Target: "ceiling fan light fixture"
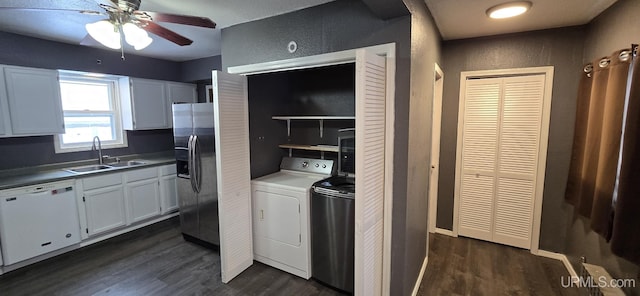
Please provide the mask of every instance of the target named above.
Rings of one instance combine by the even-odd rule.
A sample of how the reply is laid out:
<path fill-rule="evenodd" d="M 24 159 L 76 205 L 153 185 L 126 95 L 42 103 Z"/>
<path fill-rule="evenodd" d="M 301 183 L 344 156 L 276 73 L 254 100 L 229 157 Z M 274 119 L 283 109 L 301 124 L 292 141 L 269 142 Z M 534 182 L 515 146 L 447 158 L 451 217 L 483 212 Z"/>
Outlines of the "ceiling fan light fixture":
<path fill-rule="evenodd" d="M 103 45 L 109 48 L 116 49 L 121 49 L 120 34 L 117 26 L 108 20 L 101 20 L 94 23 L 89 23 L 85 25 L 85 27 L 90 36 Z"/>
<path fill-rule="evenodd" d="M 514 2 L 510 2 L 497 5 L 490 8 L 486 11 L 487 16 L 494 19 L 501 19 L 513 17 L 520 15 L 526 12 L 531 8 L 532 4 L 530 1 L 518 1 Z"/>
<path fill-rule="evenodd" d="M 129 45 L 133 46 L 135 50 L 141 50 L 145 48 L 152 43 L 153 39 L 150 38 L 147 32 L 135 24 L 130 22 L 126 22 L 122 27 L 123 32 L 125 36 L 125 40 Z"/>

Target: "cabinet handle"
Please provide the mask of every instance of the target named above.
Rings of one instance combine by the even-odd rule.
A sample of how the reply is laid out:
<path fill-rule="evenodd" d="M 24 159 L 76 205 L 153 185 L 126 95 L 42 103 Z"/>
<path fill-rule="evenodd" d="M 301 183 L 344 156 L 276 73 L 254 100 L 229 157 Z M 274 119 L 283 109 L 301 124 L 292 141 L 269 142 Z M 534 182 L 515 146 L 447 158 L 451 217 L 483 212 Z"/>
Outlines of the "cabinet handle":
<path fill-rule="evenodd" d="M 263 220 L 264 220 L 264 211 L 263 210 L 259 211 L 261 212 L 261 216 L 260 219 Z"/>

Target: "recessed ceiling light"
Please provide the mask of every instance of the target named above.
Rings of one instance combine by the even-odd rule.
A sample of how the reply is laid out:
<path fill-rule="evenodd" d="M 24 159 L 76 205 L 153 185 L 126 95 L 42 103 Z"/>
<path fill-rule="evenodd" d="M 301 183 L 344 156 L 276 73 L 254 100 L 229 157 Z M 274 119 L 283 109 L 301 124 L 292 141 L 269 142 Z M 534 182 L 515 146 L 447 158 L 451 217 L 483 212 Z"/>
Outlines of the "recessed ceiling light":
<path fill-rule="evenodd" d="M 519 1 L 515 2 L 512 2 L 500 4 L 492 7 L 487 10 L 486 13 L 489 17 L 495 19 L 499 19 L 508 18 L 520 15 L 524 13 L 529 10 L 532 5 L 532 3 L 528 1 Z"/>

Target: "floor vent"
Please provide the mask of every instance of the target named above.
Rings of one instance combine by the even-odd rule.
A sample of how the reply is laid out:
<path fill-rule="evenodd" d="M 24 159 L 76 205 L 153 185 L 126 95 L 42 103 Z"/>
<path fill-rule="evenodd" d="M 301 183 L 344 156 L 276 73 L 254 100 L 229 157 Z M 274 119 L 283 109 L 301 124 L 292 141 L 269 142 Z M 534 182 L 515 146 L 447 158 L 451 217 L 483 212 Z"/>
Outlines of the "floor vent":
<path fill-rule="evenodd" d="M 620 287 L 624 287 L 624 283 L 619 280 L 613 279 L 607 271 L 601 266 L 586 263 L 586 259 L 582 256 L 582 266 L 580 276 L 580 286 L 587 289 L 589 296 L 624 296 L 625 294 Z"/>

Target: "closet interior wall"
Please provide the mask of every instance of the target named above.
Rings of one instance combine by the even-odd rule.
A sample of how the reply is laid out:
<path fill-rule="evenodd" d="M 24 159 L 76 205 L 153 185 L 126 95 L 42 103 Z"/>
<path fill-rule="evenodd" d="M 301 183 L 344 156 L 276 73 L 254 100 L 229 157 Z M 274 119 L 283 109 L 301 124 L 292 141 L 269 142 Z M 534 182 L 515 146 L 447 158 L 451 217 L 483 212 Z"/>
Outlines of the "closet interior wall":
<path fill-rule="evenodd" d="M 355 116 L 355 67 L 353 63 L 346 64 L 291 71 L 251 75 L 248 78 L 251 161 L 251 178 L 256 178 L 278 171 L 281 158 L 289 155 L 289 149 L 278 148 L 278 144 L 316 144 L 337 145 L 337 129 L 355 127 L 355 120 L 324 120 L 323 137 L 320 137 L 319 120 L 291 120 L 290 137 L 287 137 L 287 122 L 282 120 L 273 120 L 271 116 Z M 320 152 L 313 151 L 293 150 L 292 155 L 296 157 L 321 158 Z M 337 153 L 324 152 L 325 159 L 337 159 Z"/>

